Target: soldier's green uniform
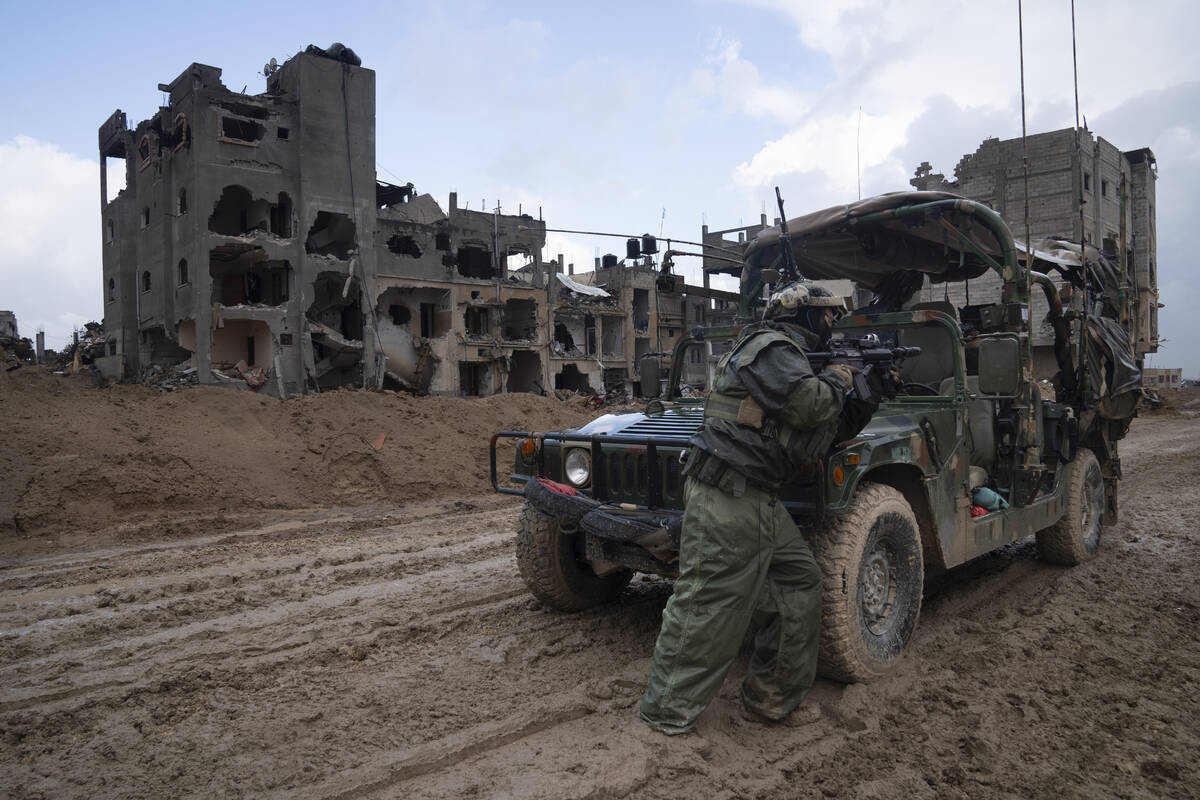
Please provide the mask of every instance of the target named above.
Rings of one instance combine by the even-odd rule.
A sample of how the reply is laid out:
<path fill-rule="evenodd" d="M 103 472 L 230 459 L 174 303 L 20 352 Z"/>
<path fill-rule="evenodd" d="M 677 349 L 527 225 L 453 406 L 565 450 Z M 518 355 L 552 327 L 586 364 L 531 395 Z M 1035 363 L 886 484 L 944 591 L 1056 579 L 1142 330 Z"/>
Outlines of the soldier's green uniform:
<path fill-rule="evenodd" d="M 815 376 L 803 352 L 817 345 L 817 336 L 797 325 L 765 321 L 747 328 L 718 366 L 719 374 L 705 406 L 705 426 L 690 440 L 679 576 L 664 612 L 647 690 L 640 706 L 641 719 L 664 733 L 686 733 L 717 693 L 752 620 L 759 626 L 741 696 L 749 709 L 769 719 L 781 719 L 801 704 L 815 678 L 821 611 L 821 572 L 810 549 L 775 492 L 796 470 L 817 464 L 830 447 L 849 386 L 842 374 L 831 370 Z"/>

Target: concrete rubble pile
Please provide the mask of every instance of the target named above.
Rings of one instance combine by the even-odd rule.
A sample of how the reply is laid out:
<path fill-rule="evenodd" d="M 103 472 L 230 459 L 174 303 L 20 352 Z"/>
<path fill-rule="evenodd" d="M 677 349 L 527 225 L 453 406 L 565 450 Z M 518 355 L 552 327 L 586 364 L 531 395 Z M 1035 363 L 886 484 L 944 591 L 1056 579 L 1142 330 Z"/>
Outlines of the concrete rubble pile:
<path fill-rule="evenodd" d="M 142 381 L 143 385 L 165 392 L 169 392 L 185 387 L 199 384 L 196 368 L 184 363 L 165 368 L 155 366 L 151 367 Z"/>
<path fill-rule="evenodd" d="M 106 355 L 106 342 L 104 326 L 100 323 L 92 321 L 85 323 L 83 328 L 78 334 L 78 340 L 66 345 L 56 360 L 56 367 L 61 370 L 68 370 L 77 364 L 83 366 L 91 365 L 95 360 Z"/>

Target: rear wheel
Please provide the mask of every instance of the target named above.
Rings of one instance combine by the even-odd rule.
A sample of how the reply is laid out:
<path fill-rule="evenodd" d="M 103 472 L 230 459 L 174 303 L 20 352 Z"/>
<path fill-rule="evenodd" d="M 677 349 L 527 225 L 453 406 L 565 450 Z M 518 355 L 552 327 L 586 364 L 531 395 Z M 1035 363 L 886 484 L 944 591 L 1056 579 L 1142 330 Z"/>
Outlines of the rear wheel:
<path fill-rule="evenodd" d="M 521 513 L 517 537 L 517 561 L 520 574 L 532 594 L 545 605 L 561 611 L 577 611 L 613 600 L 630 581 L 632 573 L 626 570 L 599 577 L 576 551 L 582 533 L 563 534 L 557 519 L 544 514 L 527 501 Z"/>
<path fill-rule="evenodd" d="M 869 681 L 888 672 L 898 660 L 913 634 L 921 607 L 924 574 L 921 543 L 916 518 L 900 491 L 882 484 L 864 483 L 856 494 L 848 512 L 829 522 L 815 540 L 817 559 L 823 571 L 823 609 L 819 669 L 823 676 L 848 683 Z"/>
<path fill-rule="evenodd" d="M 1081 449 L 1074 460 L 1066 466 L 1065 493 L 1066 512 L 1056 524 L 1036 534 L 1040 557 L 1051 563 L 1074 566 L 1092 557 L 1100 547 L 1104 524 L 1105 493 L 1103 475 L 1097 458 L 1091 450 Z"/>

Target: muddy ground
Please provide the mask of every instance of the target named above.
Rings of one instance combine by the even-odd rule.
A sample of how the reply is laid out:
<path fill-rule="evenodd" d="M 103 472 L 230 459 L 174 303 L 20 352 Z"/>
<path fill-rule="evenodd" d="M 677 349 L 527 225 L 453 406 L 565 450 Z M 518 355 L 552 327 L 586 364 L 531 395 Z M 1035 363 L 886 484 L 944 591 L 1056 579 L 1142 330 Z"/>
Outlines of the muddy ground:
<path fill-rule="evenodd" d="M 1138 419 L 1123 445 L 1122 515 L 1097 559 L 1072 570 L 1041 564 L 1030 540 L 953 571 L 930 586 L 913 646 L 896 673 L 872 685 L 845 686 L 820 680 L 806 707 L 785 724 L 770 727 L 743 718 L 736 696 L 745 654 L 694 734 L 672 739 L 650 732 L 635 716 L 669 583 L 640 575 L 616 604 L 574 615 L 548 612 L 527 595 L 512 556 L 517 504 L 485 490 L 479 440 L 461 450 L 462 490 L 420 481 L 397 502 L 371 496 L 354 504 L 329 503 L 324 493 L 294 507 L 256 508 L 252 525 L 186 508 L 196 523 L 177 524 L 168 509 L 136 506 L 138 524 L 122 526 L 108 505 L 86 526 L 59 519 L 48 499 L 38 507 L 52 524 L 3 534 L 0 567 L 0 797 L 579 798 L 1179 798 L 1200 796 L 1200 542 L 1200 419 L 1171 412 Z M 374 429 L 405 408 L 468 429 L 501 403 L 431 400 L 351 398 Z M 580 413 L 532 400 L 508 422 Z M 43 480 L 49 452 L 22 466 L 25 482 Z M 264 406 L 281 421 L 313 400 Z M 216 403 L 211 398 L 147 397 L 139 403 Z M 245 428 L 262 420 L 252 409 L 239 417 Z M 276 497 L 298 491 L 281 476 Z M 128 443 L 127 463 L 140 464 L 138 447 Z M 8 463 L 21 461 L 5 431 Z M 135 405 L 114 429 L 139 419 Z"/>

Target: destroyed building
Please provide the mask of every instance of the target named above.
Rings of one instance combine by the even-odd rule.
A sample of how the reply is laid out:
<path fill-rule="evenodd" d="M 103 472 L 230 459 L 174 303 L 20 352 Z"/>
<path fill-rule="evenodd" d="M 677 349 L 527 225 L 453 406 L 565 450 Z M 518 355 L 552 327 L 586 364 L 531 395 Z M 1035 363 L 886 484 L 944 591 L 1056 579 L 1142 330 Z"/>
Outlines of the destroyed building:
<path fill-rule="evenodd" d="M 1143 386 L 1150 388 L 1164 388 L 1179 389 L 1183 385 L 1182 374 L 1182 368 L 1155 368 L 1147 367 L 1142 369 L 1143 377 Z"/>
<path fill-rule="evenodd" d="M 974 153 L 965 154 L 955 168 L 952 181 L 923 161 L 909 183 L 920 190 L 948 191 L 984 203 L 998 212 L 1021 243 L 1029 237 L 1034 247 L 1051 236 L 1090 243 L 1114 264 L 1123 266 L 1134 294 L 1133 347 L 1139 361 L 1159 347 L 1155 208 L 1156 160 L 1150 148 L 1123 151 L 1085 128 L 1080 130 L 1077 148 L 1075 127 L 1027 136 L 1023 147 L 1022 139 L 985 139 Z M 990 273 L 955 286 L 927 285 L 914 300 L 932 302 L 947 299 L 956 307 L 990 301 L 999 293 L 1000 276 Z M 1031 320 L 1035 346 L 1034 367 L 1040 377 L 1049 377 L 1057 368 L 1051 348 L 1053 333 L 1046 321 L 1048 308 L 1045 298 L 1036 292 L 1031 299 Z M 1028 190 L 1029 232 L 1025 229 L 1025 173 L 1022 159 L 1027 155 L 1029 166 Z"/>
<path fill-rule="evenodd" d="M 593 271 L 576 274 L 573 265 L 568 265 L 566 274 L 556 271 L 563 258 L 550 262 L 551 274 L 561 286 L 551 297 L 553 326 L 550 359 L 557 389 L 573 389 L 579 391 L 612 391 L 623 386 L 632 394 L 654 396 L 657 387 L 643 386 L 640 366 L 646 358 L 665 366 L 678 343 L 696 326 L 715 324 L 721 304 L 736 305 L 736 294 L 687 284 L 673 276 L 663 276 L 657 239 L 648 235 L 627 240 L 625 259 L 611 253 L 595 259 Z M 688 350 L 681 381 L 697 388 L 707 386 L 709 378 L 701 345 Z"/>
<path fill-rule="evenodd" d="M 225 88 L 218 68 L 195 63 L 162 89 L 168 102 L 153 117 L 130 128 L 119 109 L 100 128 L 104 306 L 109 356 L 126 376 L 189 359 L 204 384 L 260 369 L 265 391 L 283 396 L 337 386 L 380 387 L 390 375 L 399 384 L 427 391 L 487 394 L 503 385 L 519 389 L 542 381 L 536 351 L 544 224 L 525 215 L 504 215 L 459 209 L 452 194 L 446 211 L 430 196 L 375 180 L 375 76 L 350 50 L 336 46 L 327 50 L 311 47 L 276 68 L 268 65 L 266 92 L 248 96 Z M 109 202 L 110 163 L 123 168 L 124 186 Z M 524 281 L 509 268 L 515 259 L 532 265 Z"/>
<path fill-rule="evenodd" d="M 311 46 L 279 66 L 266 66 L 266 92 L 250 96 L 224 87 L 219 68 L 194 63 L 171 83 L 159 85 L 167 100 L 154 116 L 129 128 L 124 112 L 117 111 L 100 127 L 104 316 L 108 356 L 96 361 L 113 378 L 135 378 L 149 370 L 187 363 L 201 383 L 242 382 L 281 397 L 339 386 L 395 386 L 433 394 L 486 395 L 502 392 L 603 391 L 636 384 L 637 363 L 647 353 L 668 352 L 689 327 L 707 320 L 712 295 L 699 286 L 659 291 L 652 236 L 632 260 L 606 256 L 588 278 L 573 279 L 562 258 L 544 264 L 545 223 L 519 211 L 516 215 L 460 207 L 454 192 L 443 209 L 432 196 L 377 180 L 375 169 L 375 76 L 352 51 L 338 45 L 325 50 Z M 704 367 L 684 376 L 702 384 Z M 109 184 L 124 177 L 123 189 L 111 194 Z"/>

